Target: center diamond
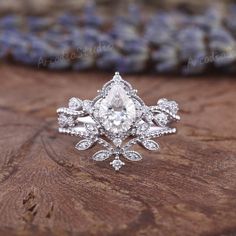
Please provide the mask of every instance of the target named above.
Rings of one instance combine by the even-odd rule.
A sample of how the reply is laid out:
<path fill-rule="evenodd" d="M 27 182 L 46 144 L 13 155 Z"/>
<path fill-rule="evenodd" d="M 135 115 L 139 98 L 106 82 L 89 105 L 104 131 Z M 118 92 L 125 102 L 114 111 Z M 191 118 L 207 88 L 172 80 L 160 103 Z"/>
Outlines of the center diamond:
<path fill-rule="evenodd" d="M 122 132 L 126 132 L 131 126 L 136 117 L 136 112 L 135 105 L 133 101 L 126 93 L 122 85 L 118 84 L 116 84 L 112 86 L 112 87 L 105 98 L 101 101 L 99 112 L 99 115 L 103 125 L 106 130 L 108 131 L 116 134 Z"/>

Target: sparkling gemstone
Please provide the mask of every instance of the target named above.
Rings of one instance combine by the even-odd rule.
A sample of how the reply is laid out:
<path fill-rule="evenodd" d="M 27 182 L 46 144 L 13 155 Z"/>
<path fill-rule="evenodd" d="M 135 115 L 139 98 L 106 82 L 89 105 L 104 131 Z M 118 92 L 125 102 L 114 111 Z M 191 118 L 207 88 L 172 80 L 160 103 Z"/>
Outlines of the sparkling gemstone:
<path fill-rule="evenodd" d="M 176 114 L 178 111 L 179 110 L 178 105 L 175 101 L 170 101 L 164 98 L 162 100 L 161 98 L 158 102 L 158 104 L 161 109 L 165 109 L 174 114 Z"/>
<path fill-rule="evenodd" d="M 74 122 L 73 118 L 69 116 L 69 117 L 63 114 L 60 114 L 58 118 L 58 123 L 60 127 L 73 126 L 74 126 Z"/>
<path fill-rule="evenodd" d="M 146 131 L 150 128 L 150 124 L 145 122 L 140 122 L 138 125 L 136 132 L 138 135 L 141 134 L 146 133 L 144 132 L 148 132 Z"/>
<path fill-rule="evenodd" d="M 117 71 L 113 77 L 113 80 L 116 81 L 122 80 L 122 79 L 118 72 Z"/>
<path fill-rule="evenodd" d="M 138 152 L 132 151 L 127 151 L 124 153 L 124 157 L 125 157 L 130 160 L 133 161 L 139 161 L 143 158 L 142 157 Z"/>
<path fill-rule="evenodd" d="M 122 142 L 122 140 L 118 138 L 114 138 L 116 139 L 113 139 L 113 142 L 115 146 L 120 146 Z"/>
<path fill-rule="evenodd" d="M 101 161 L 105 160 L 110 157 L 111 153 L 109 151 L 105 150 L 100 150 L 102 151 L 99 151 L 93 155 L 93 159 L 96 161 Z"/>
<path fill-rule="evenodd" d="M 142 143 L 144 147 L 148 149 L 149 150 L 153 151 L 159 149 L 159 147 L 158 143 L 154 142 L 156 141 L 150 140 L 144 140 Z"/>
<path fill-rule="evenodd" d="M 83 110 L 88 113 L 91 113 L 92 111 L 92 102 L 89 100 L 84 100 L 83 103 L 82 107 L 83 105 Z"/>
<path fill-rule="evenodd" d="M 161 127 L 162 125 L 162 127 L 167 125 L 168 121 L 168 116 L 166 114 L 162 113 L 158 114 L 155 116 L 155 120 Z"/>
<path fill-rule="evenodd" d="M 135 105 L 132 99 L 127 95 L 125 90 L 124 89 L 121 84 L 114 84 L 111 88 L 107 95 L 101 102 L 100 108 L 99 111 L 99 116 L 105 129 L 110 132 L 116 134 L 122 132 L 126 132 L 131 126 L 136 117 L 136 110 Z"/>
<path fill-rule="evenodd" d="M 86 139 L 82 140 L 78 143 L 76 145 L 76 149 L 81 150 L 86 150 L 92 146 L 93 142 L 92 140 L 91 140 Z"/>
<path fill-rule="evenodd" d="M 150 112 L 150 108 L 145 106 L 145 108 L 144 106 L 142 110 L 143 110 L 144 117 L 147 122 L 151 123 L 153 119 L 153 115 L 151 111 Z"/>
<path fill-rule="evenodd" d="M 111 162 L 110 163 L 115 170 L 118 171 L 124 164 L 125 166 L 125 163 L 118 159 L 116 159 Z"/>
<path fill-rule="evenodd" d="M 79 99 L 74 97 L 69 100 L 69 105 L 68 103 L 69 108 L 74 109 L 72 110 L 77 110 L 77 109 L 81 108 L 82 104 L 82 101 Z"/>
<path fill-rule="evenodd" d="M 96 108 L 93 112 L 94 117 L 97 118 L 99 117 L 99 110 Z"/>

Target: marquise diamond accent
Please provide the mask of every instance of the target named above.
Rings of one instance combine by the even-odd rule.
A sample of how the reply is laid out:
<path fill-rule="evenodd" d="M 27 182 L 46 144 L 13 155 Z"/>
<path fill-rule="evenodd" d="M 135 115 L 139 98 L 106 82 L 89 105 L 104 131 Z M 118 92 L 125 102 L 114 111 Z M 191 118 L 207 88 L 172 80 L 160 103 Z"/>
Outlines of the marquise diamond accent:
<path fill-rule="evenodd" d="M 142 143 L 143 146 L 147 149 L 151 151 L 154 151 L 159 149 L 159 147 L 158 143 L 154 142 L 156 141 L 150 140 L 144 140 Z"/>
<path fill-rule="evenodd" d="M 88 139 L 83 139 L 85 140 L 82 140 L 78 143 L 77 143 L 75 147 L 77 148 L 75 149 L 82 150 L 86 150 L 92 146 L 94 142 L 93 141 Z"/>
<path fill-rule="evenodd" d="M 97 152 L 93 155 L 92 159 L 93 157 L 93 160 L 97 161 L 101 161 L 105 160 L 110 157 L 111 153 L 109 151 L 105 150 L 102 150 Z"/>
<path fill-rule="evenodd" d="M 124 157 L 125 157 L 130 160 L 133 161 L 139 161 L 143 158 L 142 157 L 138 152 L 132 151 L 127 151 L 124 153 Z"/>
<path fill-rule="evenodd" d="M 161 110 L 165 110 L 170 112 L 175 115 L 176 113 L 177 115 L 178 109 L 179 111 L 178 104 L 174 101 L 168 101 L 168 100 L 164 98 L 157 101 L 159 102 L 157 103 L 159 107 Z"/>

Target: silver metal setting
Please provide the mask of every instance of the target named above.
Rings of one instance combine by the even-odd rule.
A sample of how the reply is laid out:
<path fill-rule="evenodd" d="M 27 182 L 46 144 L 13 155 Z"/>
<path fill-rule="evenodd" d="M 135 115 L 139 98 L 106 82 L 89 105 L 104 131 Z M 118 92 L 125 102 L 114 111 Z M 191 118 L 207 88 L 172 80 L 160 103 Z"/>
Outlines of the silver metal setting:
<path fill-rule="evenodd" d="M 171 101 L 164 98 L 158 100 L 157 104 L 153 106 L 146 106 L 140 97 L 137 96 L 137 90 L 134 90 L 128 82 L 122 79 L 117 71 L 112 79 L 105 84 L 102 89 L 98 91 L 98 96 L 91 100 L 82 100 L 74 97 L 69 100 L 68 107 L 57 108 L 59 128 L 59 133 L 67 134 L 79 137 L 83 139 L 77 143 L 75 147 L 78 150 L 86 150 L 97 144 L 101 145 L 104 149 L 97 152 L 93 155 L 92 159 L 96 161 L 103 161 L 113 156 L 114 160 L 109 163 L 117 172 L 125 163 L 119 158 L 122 156 L 131 161 L 141 161 L 142 156 L 131 148 L 137 144 L 150 151 L 154 151 L 159 149 L 158 143 L 152 139 L 162 136 L 176 133 L 176 129 L 168 126 L 173 122 L 181 119 L 177 114 L 178 110 L 178 105 L 175 101 Z"/>

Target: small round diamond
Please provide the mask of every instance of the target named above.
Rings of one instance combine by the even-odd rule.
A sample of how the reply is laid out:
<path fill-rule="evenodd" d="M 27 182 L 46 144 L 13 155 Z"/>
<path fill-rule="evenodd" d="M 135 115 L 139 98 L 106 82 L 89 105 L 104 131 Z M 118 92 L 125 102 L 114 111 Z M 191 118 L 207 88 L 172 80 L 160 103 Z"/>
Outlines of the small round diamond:
<path fill-rule="evenodd" d="M 125 163 L 118 159 L 116 159 L 111 162 L 110 163 L 115 170 L 118 171 L 124 164 L 125 166 Z"/>
<path fill-rule="evenodd" d="M 92 102 L 89 100 L 84 100 L 83 103 L 82 107 L 83 105 L 83 110 L 88 113 L 91 113 L 92 111 Z"/>
<path fill-rule="evenodd" d="M 60 114 L 58 118 L 58 122 L 60 127 L 73 126 L 74 126 L 74 120 L 73 118 L 69 116 L 69 117 L 63 114 Z"/>
<path fill-rule="evenodd" d="M 174 101 L 170 101 L 164 98 L 157 101 L 159 102 L 157 103 L 161 109 L 163 109 L 167 110 L 172 113 L 175 114 L 178 112 L 179 108 L 178 109 L 178 104 Z"/>
<path fill-rule="evenodd" d="M 122 142 L 122 140 L 118 138 L 114 138 L 116 139 L 113 139 L 113 142 L 115 146 L 120 146 Z"/>
<path fill-rule="evenodd" d="M 79 99 L 74 97 L 69 100 L 69 105 L 68 103 L 69 108 L 73 109 L 74 110 L 80 109 L 82 106 L 82 101 Z"/>
<path fill-rule="evenodd" d="M 155 117 L 155 121 L 161 126 L 166 126 L 166 125 L 168 122 L 168 116 L 163 113 L 159 113 L 161 114 L 157 114 Z"/>

